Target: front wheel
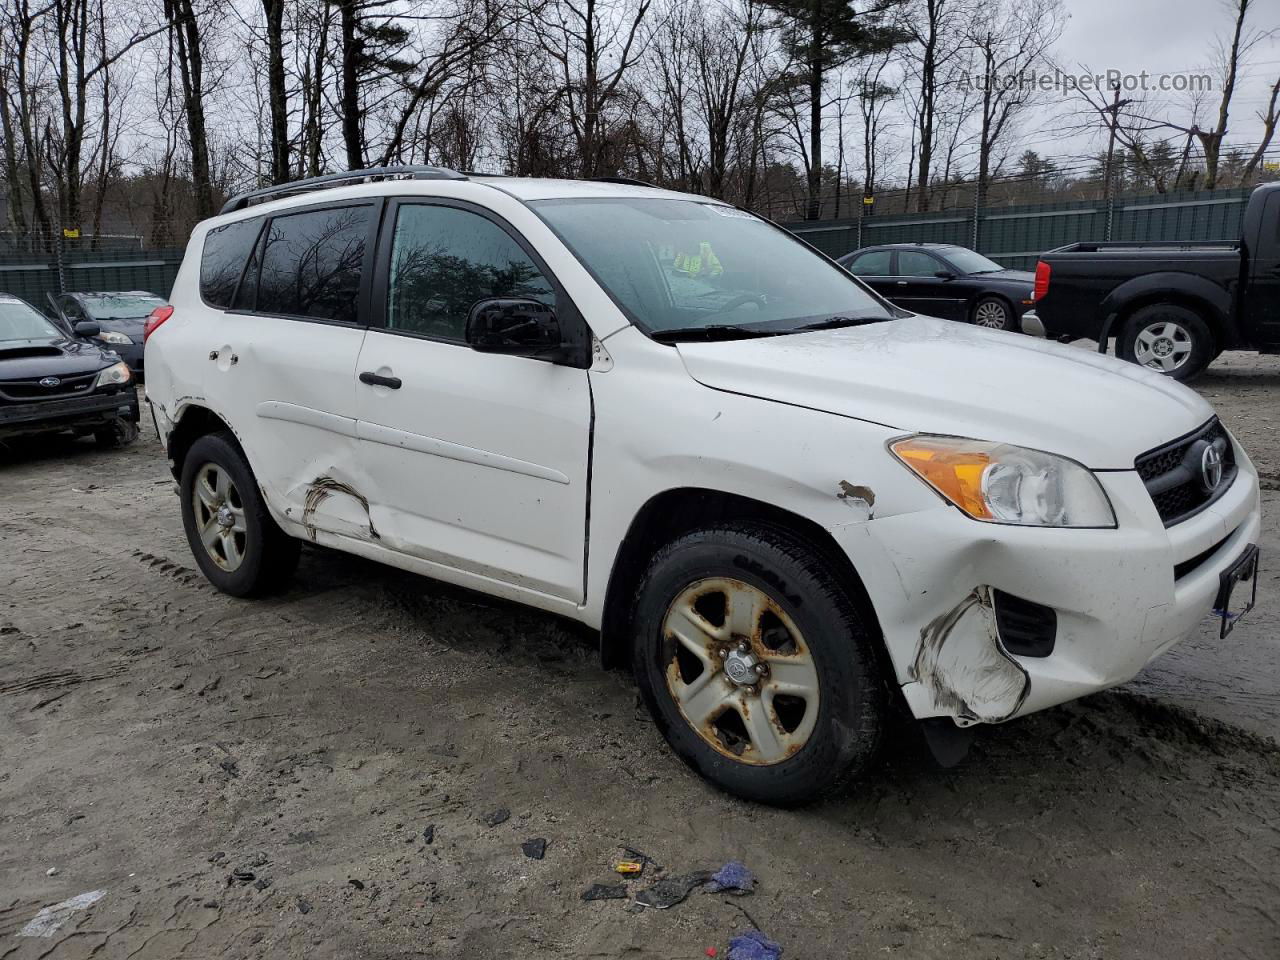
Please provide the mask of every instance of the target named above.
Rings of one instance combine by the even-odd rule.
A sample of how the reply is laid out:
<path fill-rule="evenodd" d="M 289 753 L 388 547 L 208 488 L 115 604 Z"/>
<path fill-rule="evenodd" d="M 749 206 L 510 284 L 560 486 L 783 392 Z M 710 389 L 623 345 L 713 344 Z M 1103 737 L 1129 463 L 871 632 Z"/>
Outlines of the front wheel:
<path fill-rule="evenodd" d="M 101 447 L 108 449 L 118 448 L 132 443 L 139 437 L 139 429 L 137 423 L 123 418 L 118 418 L 110 423 L 94 431 L 95 442 Z"/>
<path fill-rule="evenodd" d="M 211 434 L 198 438 L 191 446 L 183 465 L 180 487 L 184 527 L 193 554 L 204 575 L 220 591 L 239 597 L 262 595 L 284 586 L 299 563 L 300 542 L 284 533 L 270 516 L 247 459 L 229 434 Z"/>
<path fill-rule="evenodd" d="M 984 297 L 975 304 L 972 313 L 972 322 L 977 326 L 1000 330 L 1014 331 L 1018 329 L 1015 315 L 1008 303 L 998 297 Z"/>
<path fill-rule="evenodd" d="M 1117 345 L 1117 355 L 1122 359 L 1142 365 L 1180 381 L 1188 381 L 1203 371 L 1218 354 L 1215 339 L 1203 319 L 1191 310 L 1172 304 L 1155 304 L 1136 311 L 1124 324 Z"/>
<path fill-rule="evenodd" d="M 868 765 L 877 750 L 887 705 L 870 631 L 843 586 L 829 573 L 830 565 L 803 540 L 780 528 L 735 525 L 694 531 L 657 552 L 639 589 L 633 657 L 636 678 L 655 721 L 678 756 L 720 788 L 747 799 L 778 805 L 797 805 L 838 789 Z"/>

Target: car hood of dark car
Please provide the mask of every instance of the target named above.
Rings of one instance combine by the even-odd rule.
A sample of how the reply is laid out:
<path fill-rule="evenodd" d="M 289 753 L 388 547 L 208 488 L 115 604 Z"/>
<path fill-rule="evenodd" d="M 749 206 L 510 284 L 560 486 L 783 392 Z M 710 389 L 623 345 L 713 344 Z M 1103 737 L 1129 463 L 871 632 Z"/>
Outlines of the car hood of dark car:
<path fill-rule="evenodd" d="M 49 338 L 0 341 L 0 380 L 36 379 L 47 376 L 66 376 L 98 371 L 119 361 L 118 355 L 96 344 L 81 340 L 65 338 Z"/>

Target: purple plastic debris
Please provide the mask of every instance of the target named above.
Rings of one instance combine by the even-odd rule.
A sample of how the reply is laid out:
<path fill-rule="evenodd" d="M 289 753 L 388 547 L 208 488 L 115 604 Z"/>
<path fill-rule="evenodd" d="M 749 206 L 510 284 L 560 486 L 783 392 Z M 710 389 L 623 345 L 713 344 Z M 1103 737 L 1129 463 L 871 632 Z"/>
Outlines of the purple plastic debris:
<path fill-rule="evenodd" d="M 759 930 L 752 930 L 730 940 L 727 960 L 779 960 L 782 954 L 782 948 Z"/>
<path fill-rule="evenodd" d="M 756 880 L 750 870 L 742 863 L 738 861 L 730 861 L 713 875 L 707 887 L 708 892 L 726 892 L 736 895 L 745 895 L 753 892 Z"/>

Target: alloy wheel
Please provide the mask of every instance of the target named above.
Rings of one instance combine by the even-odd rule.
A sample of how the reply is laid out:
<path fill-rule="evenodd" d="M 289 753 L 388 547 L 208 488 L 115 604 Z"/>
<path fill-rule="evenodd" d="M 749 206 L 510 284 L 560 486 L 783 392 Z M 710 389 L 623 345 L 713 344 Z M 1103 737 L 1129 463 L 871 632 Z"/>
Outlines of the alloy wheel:
<path fill-rule="evenodd" d="M 979 326 L 991 329 L 1007 329 L 1007 309 L 1001 304 L 994 301 L 987 301 L 980 304 L 975 311 L 974 323 Z"/>
<path fill-rule="evenodd" d="M 790 758 L 808 742 L 818 719 L 819 677 L 812 654 L 796 625 L 766 592 L 734 578 L 703 579 L 685 588 L 671 603 L 663 622 L 665 674 L 669 694 L 692 729 L 711 747 L 736 761 L 754 765 L 772 765 Z"/>
<path fill-rule="evenodd" d="M 1134 355 L 1137 363 L 1164 373 L 1170 373 L 1179 369 L 1187 363 L 1192 353 L 1194 344 L 1191 333 L 1184 327 L 1172 321 L 1156 321 L 1138 332 L 1134 346 Z"/>
<path fill-rule="evenodd" d="M 193 484 L 193 511 L 201 542 L 209 556 L 219 568 L 231 573 L 239 568 L 245 557 L 247 532 L 244 507 L 239 492 L 227 471 L 219 465 L 210 462 L 202 465 L 196 472 Z"/>

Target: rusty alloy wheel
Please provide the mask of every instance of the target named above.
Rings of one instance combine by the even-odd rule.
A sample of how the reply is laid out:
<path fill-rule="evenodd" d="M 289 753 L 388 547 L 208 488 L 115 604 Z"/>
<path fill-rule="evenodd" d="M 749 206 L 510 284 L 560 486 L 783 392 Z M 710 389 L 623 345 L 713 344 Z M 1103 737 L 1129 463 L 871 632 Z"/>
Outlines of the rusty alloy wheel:
<path fill-rule="evenodd" d="M 713 749 L 739 762 L 759 766 L 775 765 L 795 755 L 808 741 L 818 720 L 819 676 L 812 655 L 795 623 L 764 591 L 734 578 L 702 579 L 684 588 L 671 603 L 662 624 L 667 653 L 665 677 L 672 699 L 691 728 Z"/>
<path fill-rule="evenodd" d="M 195 520 L 201 542 L 208 555 L 219 568 L 232 573 L 239 568 L 245 559 L 247 532 L 245 512 L 238 489 L 227 471 L 215 463 L 206 462 L 197 469 L 192 485 Z"/>

